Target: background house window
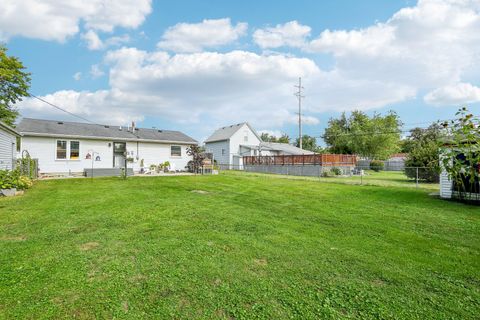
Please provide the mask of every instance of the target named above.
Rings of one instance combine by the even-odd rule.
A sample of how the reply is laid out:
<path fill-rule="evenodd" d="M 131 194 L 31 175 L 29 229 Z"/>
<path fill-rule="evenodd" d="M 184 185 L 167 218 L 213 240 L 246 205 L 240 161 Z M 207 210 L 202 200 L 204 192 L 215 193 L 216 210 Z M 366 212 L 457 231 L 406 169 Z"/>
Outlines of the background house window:
<path fill-rule="evenodd" d="M 171 156 L 181 156 L 181 146 L 171 146 Z"/>
<path fill-rule="evenodd" d="M 59 159 L 66 159 L 67 153 L 67 141 L 65 140 L 57 140 L 56 154 L 56 158 Z"/>
<path fill-rule="evenodd" d="M 225 149 L 222 149 L 222 156 L 224 156 L 226 152 Z"/>
<path fill-rule="evenodd" d="M 80 153 L 79 150 L 79 141 L 70 141 L 70 153 L 69 151 L 70 156 L 70 160 L 78 160 L 79 158 Z"/>

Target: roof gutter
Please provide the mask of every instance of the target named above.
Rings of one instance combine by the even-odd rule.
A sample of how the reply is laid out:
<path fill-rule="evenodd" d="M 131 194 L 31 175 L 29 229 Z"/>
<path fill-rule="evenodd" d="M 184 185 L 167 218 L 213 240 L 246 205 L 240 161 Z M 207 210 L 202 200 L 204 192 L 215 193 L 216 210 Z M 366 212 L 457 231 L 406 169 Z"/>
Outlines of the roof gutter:
<path fill-rule="evenodd" d="M 0 127 L 6 131 L 18 137 L 22 136 L 20 135 L 22 134 L 16 131 L 16 130 L 4 123 L 0 121 Z"/>
<path fill-rule="evenodd" d="M 189 144 L 188 145 L 194 144 L 198 146 L 198 141 L 184 141 L 164 140 L 142 139 L 129 138 L 107 137 L 84 136 L 80 135 L 74 135 L 54 134 L 36 133 L 28 132 L 24 132 L 20 135 L 27 137 L 27 136 L 38 137 L 66 138 L 86 139 L 89 140 L 107 140 L 118 141 L 141 142 L 164 143 Z"/>

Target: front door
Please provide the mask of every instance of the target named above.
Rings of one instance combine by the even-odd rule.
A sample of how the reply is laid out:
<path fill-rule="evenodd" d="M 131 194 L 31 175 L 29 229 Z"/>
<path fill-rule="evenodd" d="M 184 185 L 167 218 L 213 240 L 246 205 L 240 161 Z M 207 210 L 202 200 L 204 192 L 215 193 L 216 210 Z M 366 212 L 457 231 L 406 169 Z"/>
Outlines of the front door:
<path fill-rule="evenodd" d="M 113 152 L 114 150 L 113 157 L 113 164 L 114 168 L 123 168 L 125 165 L 125 161 L 126 143 L 124 142 L 114 142 L 113 145 L 114 147 Z"/>

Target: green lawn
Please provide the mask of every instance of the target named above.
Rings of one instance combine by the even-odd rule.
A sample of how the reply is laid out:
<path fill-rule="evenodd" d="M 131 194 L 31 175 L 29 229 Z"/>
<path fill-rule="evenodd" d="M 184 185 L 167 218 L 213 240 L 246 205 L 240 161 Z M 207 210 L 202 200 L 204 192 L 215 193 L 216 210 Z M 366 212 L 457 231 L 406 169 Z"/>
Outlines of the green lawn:
<path fill-rule="evenodd" d="M 0 199 L 0 318 L 173 318 L 278 319 L 282 318 L 323 319 L 351 318 L 367 319 L 477 319 L 480 312 L 480 208 L 436 199 L 426 190 L 402 187 L 363 186 L 226 173 L 218 176 L 196 176 L 118 179 L 112 178 L 40 181 L 22 197 Z"/>
<path fill-rule="evenodd" d="M 371 170 L 365 170 L 365 175 L 345 176 L 317 177 L 296 176 L 259 173 L 236 171 L 231 171 L 230 174 L 245 175 L 255 176 L 265 178 L 279 178 L 299 180 L 313 181 L 348 184 L 359 185 L 368 185 L 402 187 L 406 187 L 424 189 L 433 192 L 439 192 L 439 183 L 430 183 L 419 180 L 418 185 L 415 180 L 407 178 L 405 174 L 401 171 L 385 171 L 375 172 Z"/>

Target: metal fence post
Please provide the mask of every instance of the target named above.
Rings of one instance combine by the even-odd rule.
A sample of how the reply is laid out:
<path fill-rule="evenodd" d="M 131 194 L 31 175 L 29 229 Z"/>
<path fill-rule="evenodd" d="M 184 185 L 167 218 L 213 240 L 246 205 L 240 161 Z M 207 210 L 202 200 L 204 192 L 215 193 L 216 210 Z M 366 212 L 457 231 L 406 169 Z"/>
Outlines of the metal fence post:
<path fill-rule="evenodd" d="M 419 178 L 418 171 L 419 168 L 417 166 L 416 171 L 416 187 L 418 190 L 419 180 L 418 182 Z"/>

